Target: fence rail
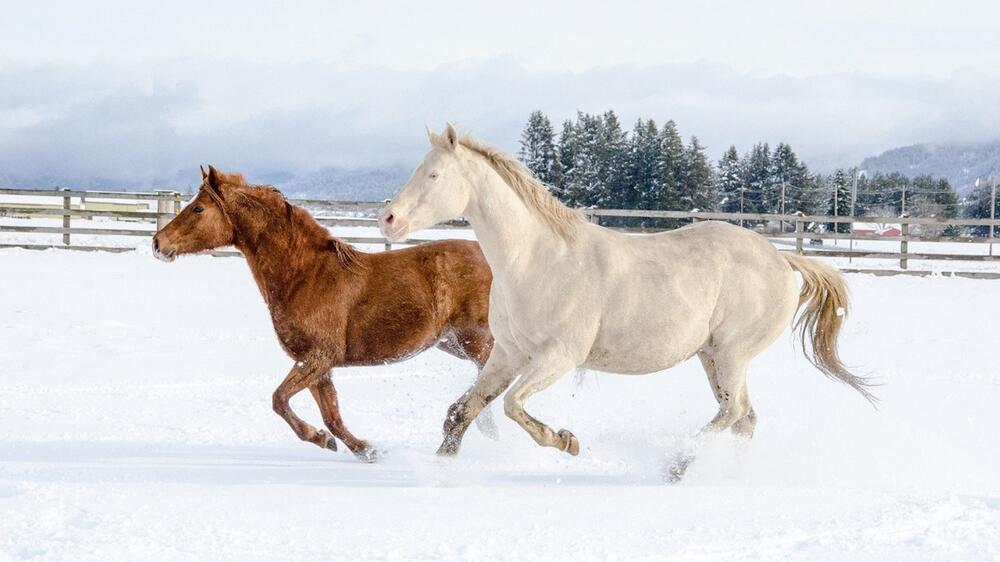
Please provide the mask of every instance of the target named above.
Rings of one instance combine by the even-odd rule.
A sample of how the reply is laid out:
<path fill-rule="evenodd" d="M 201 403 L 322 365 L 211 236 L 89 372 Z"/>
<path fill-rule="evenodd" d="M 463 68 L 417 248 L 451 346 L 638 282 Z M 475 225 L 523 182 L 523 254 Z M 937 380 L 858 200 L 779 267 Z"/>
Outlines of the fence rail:
<path fill-rule="evenodd" d="M 999 238 L 961 235 L 911 234 L 910 227 L 967 227 L 1000 226 L 1000 219 L 949 219 L 938 217 L 892 217 L 860 216 L 854 217 L 811 215 L 615 209 L 581 209 L 582 214 L 590 221 L 599 224 L 605 218 L 671 219 L 683 221 L 721 220 L 744 224 L 780 225 L 763 234 L 776 241 L 789 240 L 794 244 L 794 251 L 802 255 L 843 258 L 898 260 L 900 269 L 907 269 L 910 260 L 934 260 L 980 262 L 1000 261 L 1000 256 L 994 256 L 992 246 Z M 85 191 L 66 189 L 0 189 L 0 209 L 0 218 L 13 216 L 31 219 L 44 217 L 61 219 L 61 226 L 45 226 L 0 224 L 0 233 L 41 234 L 62 234 L 62 245 L 0 241 L 0 247 L 15 247 L 37 249 L 57 247 L 93 251 L 129 251 L 129 247 L 71 244 L 72 236 L 106 236 L 151 237 L 181 210 L 190 197 L 174 191 L 159 191 L 152 193 Z M 885 236 L 808 230 L 809 224 L 850 224 L 857 223 L 900 224 L 900 235 Z M 909 242 L 955 242 L 987 245 L 989 253 L 973 254 L 910 252 Z M 348 202 L 305 199 L 291 202 L 313 208 L 324 208 L 350 212 L 369 211 L 382 206 L 381 202 Z M 122 219 L 151 224 L 150 228 L 121 229 L 71 225 L 73 220 L 90 220 L 95 218 Z M 376 219 L 368 217 L 339 217 L 317 216 L 318 223 L 328 227 L 376 226 Z M 846 240 L 852 243 L 851 249 L 818 249 L 805 245 L 805 240 Z M 854 242 L 873 241 L 899 243 L 899 251 L 853 249 Z M 343 237 L 348 243 L 391 246 L 383 237 Z M 50 205 L 8 201 L 10 196 L 51 198 L 56 202 Z M 155 210 L 133 210 L 123 203 L 107 203 L 107 201 L 155 202 Z M 465 221 L 458 220 L 435 226 L 438 228 L 461 229 L 470 228 Z M 103 206 L 118 204 L 123 208 L 86 208 L 95 201 L 104 201 Z M 615 228 L 625 232 L 648 232 L 662 230 L 647 228 Z M 419 244 L 428 240 L 412 239 L 404 244 Z M 217 255 L 230 255 L 234 252 L 217 252 Z"/>

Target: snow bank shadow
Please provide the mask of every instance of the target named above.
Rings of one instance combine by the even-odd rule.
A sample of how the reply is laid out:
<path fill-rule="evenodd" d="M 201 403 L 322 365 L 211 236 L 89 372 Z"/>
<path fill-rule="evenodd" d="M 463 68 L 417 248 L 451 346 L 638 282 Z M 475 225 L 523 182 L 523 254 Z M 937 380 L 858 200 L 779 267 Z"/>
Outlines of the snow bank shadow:
<path fill-rule="evenodd" d="M 235 485 L 269 483 L 309 485 L 344 484 L 358 486 L 380 486 L 407 485 L 408 477 L 390 470 L 379 470 L 377 476 L 363 473 L 364 466 L 350 455 L 309 448 L 296 443 L 285 445 L 234 446 L 105 442 L 15 442 L 0 444 L 0 478 L 41 482 L 138 482 L 193 483 L 213 485 Z"/>
<path fill-rule="evenodd" d="M 627 485 L 657 483 L 652 471 L 640 478 L 621 461 L 607 462 L 585 457 L 572 458 L 558 452 L 494 450 L 491 454 L 441 458 L 431 453 L 407 448 L 393 449 L 376 464 L 361 463 L 348 453 L 334 453 L 298 443 L 232 446 L 128 442 L 45 442 L 0 442 L 0 481 L 82 483 L 117 482 L 231 485 L 269 484 L 371 487 L 547 486 L 554 485 L 583 486 Z"/>

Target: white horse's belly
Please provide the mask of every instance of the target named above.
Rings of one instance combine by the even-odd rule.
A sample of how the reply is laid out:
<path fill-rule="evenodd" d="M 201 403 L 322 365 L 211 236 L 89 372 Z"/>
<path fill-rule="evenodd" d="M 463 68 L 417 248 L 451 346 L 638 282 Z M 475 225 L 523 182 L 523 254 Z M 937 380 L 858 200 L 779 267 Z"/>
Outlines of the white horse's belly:
<path fill-rule="evenodd" d="M 709 335 L 707 318 L 698 318 L 697 314 L 687 315 L 687 321 L 679 321 L 680 316 L 671 314 L 651 314 L 647 311 L 641 315 L 623 315 L 605 319 L 591 349 L 584 367 L 607 372 L 626 374 L 646 374 L 667 369 L 691 357 L 703 346 Z"/>

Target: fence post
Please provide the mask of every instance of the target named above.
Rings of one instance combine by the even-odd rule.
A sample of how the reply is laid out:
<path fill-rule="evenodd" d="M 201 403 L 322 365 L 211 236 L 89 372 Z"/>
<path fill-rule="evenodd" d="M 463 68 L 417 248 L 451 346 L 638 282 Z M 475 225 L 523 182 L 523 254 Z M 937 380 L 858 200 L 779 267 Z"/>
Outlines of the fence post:
<path fill-rule="evenodd" d="M 157 231 L 161 230 L 170 222 L 171 218 L 163 215 L 168 214 L 175 214 L 175 199 L 172 191 L 167 191 L 157 190 L 157 215 L 156 219 Z"/>
<path fill-rule="evenodd" d="M 386 239 L 384 246 L 384 250 L 386 251 L 390 251 L 391 249 L 391 243 L 387 240 Z"/>
<path fill-rule="evenodd" d="M 182 207 L 181 202 L 181 194 L 178 192 L 174 192 L 174 212 L 175 216 L 179 215 Z"/>
<path fill-rule="evenodd" d="M 901 224 L 901 234 L 903 238 L 900 244 L 900 268 L 904 270 L 907 269 L 908 262 L 907 258 L 908 246 L 909 225 L 903 217 Z"/>
<path fill-rule="evenodd" d="M 798 219 L 795 221 L 796 243 L 796 250 L 799 256 L 804 254 L 803 245 L 804 223 L 803 221 Z M 801 212 L 799 214 L 801 217 Z"/>
<path fill-rule="evenodd" d="M 989 245 L 989 255 L 993 256 L 993 240 L 995 232 L 994 227 L 996 204 L 996 179 L 991 177 L 990 215 L 991 223 L 989 229 L 989 236 L 990 240 Z"/>
<path fill-rule="evenodd" d="M 600 216 L 593 212 L 590 215 L 590 222 L 597 225 L 600 225 Z"/>
<path fill-rule="evenodd" d="M 71 224 L 71 216 L 67 213 L 62 216 L 62 227 L 65 229 L 69 229 Z M 68 195 L 64 195 L 63 200 L 63 209 L 67 212 L 71 210 L 71 197 Z M 70 245 L 70 234 L 68 231 L 64 231 L 62 239 L 64 245 Z M 69 192 L 70 188 L 63 188 L 62 191 Z"/>

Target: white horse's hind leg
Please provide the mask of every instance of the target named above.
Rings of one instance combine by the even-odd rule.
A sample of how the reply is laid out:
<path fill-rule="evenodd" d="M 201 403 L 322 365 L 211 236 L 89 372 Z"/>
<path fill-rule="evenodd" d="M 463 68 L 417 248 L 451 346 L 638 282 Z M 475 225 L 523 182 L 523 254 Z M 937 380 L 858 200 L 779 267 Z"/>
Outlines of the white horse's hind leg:
<path fill-rule="evenodd" d="M 752 437 L 757 423 L 757 416 L 752 405 L 750 405 L 747 413 L 730 427 L 734 433 L 748 439 Z M 748 392 L 744 384 L 744 392 L 746 395 L 746 401 L 749 405 L 749 399 Z"/>
<path fill-rule="evenodd" d="M 557 355 L 542 354 L 540 358 L 529 364 L 526 370 L 504 397 L 504 408 L 506 415 L 515 421 L 525 429 L 539 445 L 556 448 L 574 455 L 579 454 L 579 442 L 571 432 L 565 429 L 555 432 L 548 426 L 526 412 L 523 405 L 526 400 L 536 393 L 549 387 L 570 370 L 576 366 L 573 361 L 565 357 Z"/>
<path fill-rule="evenodd" d="M 741 357 L 734 357 L 719 353 L 708 357 L 708 361 L 714 368 L 706 367 L 716 398 L 719 403 L 719 410 L 715 417 L 702 430 L 716 432 L 728 429 L 752 414 L 752 407 L 750 403 L 746 383 L 747 360 Z M 755 413 L 750 420 L 750 430 L 751 434 L 756 418 Z M 714 382 L 712 375 L 710 371 L 714 371 Z M 704 365 L 707 359 L 702 358 Z M 745 431 L 745 427 L 741 426 L 741 430 Z"/>
<path fill-rule="evenodd" d="M 732 424 L 731 428 L 734 433 L 748 438 L 752 437 L 757 419 L 755 411 L 749 401 L 749 396 L 744 373 L 742 388 L 742 392 L 744 395 L 744 400 L 748 407 L 747 413 Z M 717 369 L 716 363 L 714 358 L 704 351 L 699 351 L 698 356 L 706 372 L 707 377 L 714 396 L 721 409 L 725 396 L 723 390 L 718 380 Z"/>

